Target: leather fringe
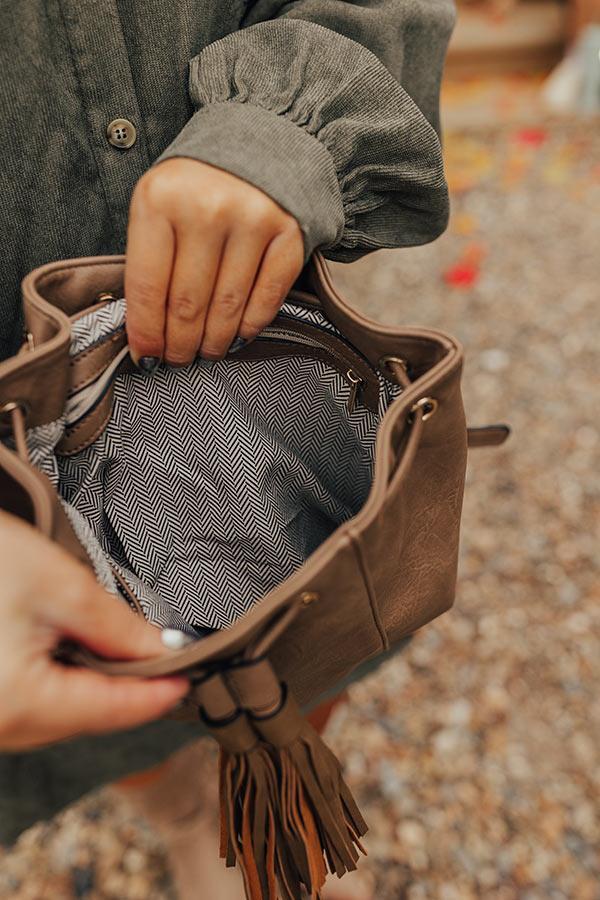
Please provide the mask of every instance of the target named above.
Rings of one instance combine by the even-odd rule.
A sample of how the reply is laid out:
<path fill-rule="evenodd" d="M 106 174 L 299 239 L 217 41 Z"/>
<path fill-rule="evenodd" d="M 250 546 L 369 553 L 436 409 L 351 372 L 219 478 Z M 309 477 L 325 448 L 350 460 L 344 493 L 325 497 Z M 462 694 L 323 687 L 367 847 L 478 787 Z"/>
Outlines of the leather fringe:
<path fill-rule="evenodd" d="M 341 876 L 347 871 L 354 870 L 360 854 L 366 852 L 360 841 L 367 827 L 343 778 L 340 764 L 312 727 L 302 716 L 293 699 L 285 692 L 280 709 L 266 717 L 247 716 L 259 738 L 254 746 L 242 752 L 222 748 L 220 757 L 221 855 L 229 866 L 238 863 L 243 874 L 247 900 L 278 900 L 277 885 L 284 900 L 302 900 L 304 889 L 312 900 L 319 898 L 328 871 Z"/>

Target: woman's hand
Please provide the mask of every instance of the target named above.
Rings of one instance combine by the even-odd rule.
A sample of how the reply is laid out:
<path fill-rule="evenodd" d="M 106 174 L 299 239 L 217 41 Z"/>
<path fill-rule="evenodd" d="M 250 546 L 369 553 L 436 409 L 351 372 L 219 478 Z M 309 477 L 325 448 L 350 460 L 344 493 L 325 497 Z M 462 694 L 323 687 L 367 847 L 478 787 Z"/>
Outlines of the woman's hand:
<path fill-rule="evenodd" d="M 147 172 L 137 184 L 130 204 L 125 285 L 128 308 L 127 328 L 132 357 L 147 371 L 154 369 L 160 358 L 174 365 L 189 364 L 199 352 L 206 359 L 222 359 L 236 335 L 249 340 L 271 322 L 301 270 L 304 257 L 302 233 L 296 220 L 256 187 L 218 168 L 187 158 L 175 158 L 164 161 Z"/>
<path fill-rule="evenodd" d="M 52 653 L 62 639 L 72 639 L 106 656 L 118 658 L 140 658 L 167 652 L 161 644 L 159 631 L 132 613 L 124 602 L 106 593 L 97 583 L 92 572 L 17 518 L 0 512 L 0 569 L 2 576 L 0 591 L 0 750 L 23 750 L 54 742 L 82 733 L 100 733 L 132 727 L 159 717 L 177 702 L 187 691 L 188 683 L 184 678 L 141 679 L 106 676 L 83 668 L 67 667 L 53 660 Z"/>

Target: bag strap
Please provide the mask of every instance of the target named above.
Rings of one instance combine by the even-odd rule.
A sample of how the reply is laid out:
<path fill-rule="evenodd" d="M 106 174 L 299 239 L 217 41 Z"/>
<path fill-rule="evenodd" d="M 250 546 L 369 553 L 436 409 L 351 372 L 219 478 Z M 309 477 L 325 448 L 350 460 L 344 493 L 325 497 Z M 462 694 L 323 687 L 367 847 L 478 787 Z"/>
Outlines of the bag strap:
<path fill-rule="evenodd" d="M 491 425 L 476 427 L 469 427 L 467 430 L 467 440 L 469 448 L 477 448 L 487 446 L 499 446 L 505 443 L 511 432 L 510 426 L 503 424 L 491 424 Z"/>

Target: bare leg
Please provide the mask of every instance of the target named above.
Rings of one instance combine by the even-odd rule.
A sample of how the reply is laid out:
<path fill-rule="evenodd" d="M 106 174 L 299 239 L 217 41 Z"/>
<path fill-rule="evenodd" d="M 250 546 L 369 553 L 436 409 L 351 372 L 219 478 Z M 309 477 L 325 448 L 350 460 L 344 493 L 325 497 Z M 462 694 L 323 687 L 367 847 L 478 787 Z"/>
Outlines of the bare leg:
<path fill-rule="evenodd" d="M 171 872 L 179 900 L 201 900 L 204 896 L 214 900 L 243 900 L 244 895 L 241 875 L 237 868 L 227 869 L 218 855 L 218 832 L 217 755 L 211 739 L 203 739 L 189 745 L 176 753 L 163 765 L 123 780 L 113 786 L 160 835 L 167 850 Z"/>

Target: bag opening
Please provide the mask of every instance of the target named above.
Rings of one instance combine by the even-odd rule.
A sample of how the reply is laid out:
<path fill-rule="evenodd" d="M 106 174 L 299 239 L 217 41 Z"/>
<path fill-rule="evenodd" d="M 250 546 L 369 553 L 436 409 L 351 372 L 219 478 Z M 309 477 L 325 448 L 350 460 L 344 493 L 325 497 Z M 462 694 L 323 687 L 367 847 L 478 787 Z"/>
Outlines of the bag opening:
<path fill-rule="evenodd" d="M 219 362 L 199 359 L 183 369 L 162 366 L 150 377 L 119 365 L 127 355 L 124 328 L 127 301 L 120 299 L 98 304 L 72 320 L 71 360 L 75 367 L 78 360 L 116 348 L 98 376 L 88 383 L 76 383 L 61 421 L 29 430 L 28 441 L 32 461 L 50 477 L 104 584 L 117 593 L 116 571 L 126 581 L 148 619 L 159 625 L 180 628 L 196 634 L 230 625 L 264 595 L 292 574 L 335 529 L 362 509 L 372 482 L 375 443 L 379 422 L 401 388 L 378 371 L 341 334 L 319 309 L 288 299 L 273 322 L 252 342 Z M 85 446 L 63 450 L 70 436 L 108 400 L 109 416 Z"/>

